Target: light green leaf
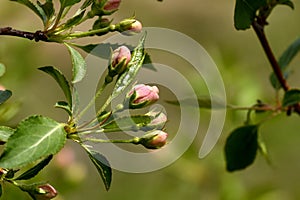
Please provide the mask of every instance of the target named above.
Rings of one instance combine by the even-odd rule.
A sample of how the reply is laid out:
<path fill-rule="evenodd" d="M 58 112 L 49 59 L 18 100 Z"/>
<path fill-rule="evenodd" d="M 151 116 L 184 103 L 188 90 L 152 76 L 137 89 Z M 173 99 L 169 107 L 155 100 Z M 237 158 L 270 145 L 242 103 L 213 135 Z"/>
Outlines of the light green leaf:
<path fill-rule="evenodd" d="M 72 107 L 72 96 L 71 89 L 69 83 L 63 74 L 59 70 L 52 66 L 44 66 L 46 67 L 37 68 L 40 70 L 44 72 L 45 72 L 50 75 L 54 78 L 61 88 L 66 98 L 68 103 L 69 103 L 70 107 Z"/>
<path fill-rule="evenodd" d="M 72 67 L 73 73 L 73 78 L 72 83 L 76 83 L 82 80 L 84 77 L 86 73 L 86 63 L 84 59 L 83 58 L 80 53 L 73 48 L 67 44 L 65 42 L 65 44 L 67 47 L 71 56 L 73 68 Z"/>
<path fill-rule="evenodd" d="M 234 14 L 234 25 L 237 30 L 244 30 L 249 29 L 256 15 L 257 10 L 262 7 L 267 5 L 267 4 L 266 0 L 236 0 L 236 2 Z"/>
<path fill-rule="evenodd" d="M 0 64 L 0 77 L 4 75 L 6 70 L 5 65 L 1 63 Z"/>
<path fill-rule="evenodd" d="M 280 57 L 278 61 L 278 63 L 286 79 L 287 79 L 289 74 L 288 70 L 287 72 L 288 66 L 293 59 L 298 53 L 300 50 L 300 38 L 299 38 L 294 41 L 290 45 L 283 53 Z M 274 73 L 271 73 L 270 77 L 270 81 L 273 87 L 278 90 L 282 87 L 281 86 L 279 82 Z"/>
<path fill-rule="evenodd" d="M 257 150 L 258 150 L 258 126 L 256 125 L 250 125 L 246 126 L 240 127 L 234 130 L 226 140 L 225 149 L 226 167 L 229 172 L 230 172 L 243 169 L 247 167 L 253 163 L 255 159 Z"/>
<path fill-rule="evenodd" d="M 6 101 L 12 96 L 12 92 L 9 90 L 0 90 L 0 105 L 4 103 Z"/>
<path fill-rule="evenodd" d="M 86 149 L 88 154 L 89 154 L 89 157 L 97 169 L 101 177 L 107 191 L 109 190 L 111 184 L 112 178 L 112 171 L 108 161 L 104 156 L 99 153 L 95 151 L 91 151 Z"/>
<path fill-rule="evenodd" d="M 132 54 L 132 57 L 129 63 L 128 64 L 127 70 L 119 77 L 116 83 L 112 94 L 112 98 L 114 98 L 116 97 L 124 91 L 126 87 L 130 85 L 133 81 L 137 74 L 140 68 L 143 64 L 145 56 L 144 47 L 145 40 L 146 36 L 146 33 L 140 40 L 138 45 L 134 50 Z"/>
<path fill-rule="evenodd" d="M 27 180 L 32 178 L 36 176 L 43 168 L 47 166 L 52 159 L 53 157 L 53 155 L 51 155 L 49 156 L 33 167 L 26 171 L 16 178 L 13 180 Z"/>
<path fill-rule="evenodd" d="M 13 135 L 13 134 L 15 130 L 9 127 L 4 126 L 0 126 L 0 141 L 1 143 L 5 142 L 3 143 L 7 142 L 8 138 L 12 135 Z"/>
<path fill-rule="evenodd" d="M 9 1 L 14 1 L 24 5 L 30 9 L 41 18 L 44 23 L 46 20 L 46 16 L 42 9 L 40 9 L 29 0 L 11 0 Z"/>
<path fill-rule="evenodd" d="M 41 116 L 31 116 L 20 123 L 17 128 L 14 134 L 9 138 L 7 142 L 3 153 L 0 158 L 0 167 L 10 169 L 19 168 L 29 164 L 47 156 L 56 154 L 65 144 L 67 134 L 64 129 L 64 124 L 61 124 L 49 118 Z"/>
<path fill-rule="evenodd" d="M 296 89 L 294 89 L 287 91 L 284 95 L 283 101 L 282 102 L 282 106 L 285 107 L 291 106 L 296 104 L 300 102 L 300 90 Z"/>

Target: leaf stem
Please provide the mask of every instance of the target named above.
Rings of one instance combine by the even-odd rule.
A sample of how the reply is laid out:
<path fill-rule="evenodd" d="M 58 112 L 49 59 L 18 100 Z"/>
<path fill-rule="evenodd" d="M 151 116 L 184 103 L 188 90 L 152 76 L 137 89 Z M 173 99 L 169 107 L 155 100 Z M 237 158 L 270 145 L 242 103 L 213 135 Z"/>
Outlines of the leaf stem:
<path fill-rule="evenodd" d="M 129 143 L 138 144 L 139 138 L 135 137 L 137 138 L 134 138 L 126 140 L 108 140 L 100 139 L 90 138 L 86 138 L 85 137 L 84 142 L 86 141 L 98 143 Z"/>

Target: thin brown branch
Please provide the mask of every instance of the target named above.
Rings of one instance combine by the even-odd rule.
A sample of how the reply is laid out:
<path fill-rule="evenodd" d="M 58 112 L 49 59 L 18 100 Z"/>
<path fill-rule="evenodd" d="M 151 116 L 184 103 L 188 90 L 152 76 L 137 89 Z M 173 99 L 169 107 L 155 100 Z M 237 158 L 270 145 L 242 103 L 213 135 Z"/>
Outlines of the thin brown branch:
<path fill-rule="evenodd" d="M 265 34 L 264 29 L 265 24 L 260 24 L 256 21 L 255 20 L 252 24 L 252 26 L 256 34 L 257 35 L 264 50 L 270 63 L 273 70 L 279 82 L 284 90 L 287 91 L 289 90 L 289 87 L 285 79 L 278 63 L 275 57 L 269 44 Z"/>
<path fill-rule="evenodd" d="M 0 35 L 3 35 L 12 36 L 24 38 L 31 40 L 35 40 L 36 42 L 41 41 L 48 41 L 48 38 L 46 34 L 42 31 L 30 32 L 18 30 L 14 29 L 10 27 L 3 27 L 5 28 L 0 28 Z"/>

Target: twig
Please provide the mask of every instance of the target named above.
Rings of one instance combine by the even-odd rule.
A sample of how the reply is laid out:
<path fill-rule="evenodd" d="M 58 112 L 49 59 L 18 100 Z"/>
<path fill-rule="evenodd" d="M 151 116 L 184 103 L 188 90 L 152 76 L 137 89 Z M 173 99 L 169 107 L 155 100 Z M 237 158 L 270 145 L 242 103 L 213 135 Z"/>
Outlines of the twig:
<path fill-rule="evenodd" d="M 0 35 L 4 35 L 13 36 L 24 38 L 31 40 L 33 40 L 33 38 L 36 42 L 40 41 L 44 41 L 46 42 L 48 41 L 48 37 L 47 36 L 44 32 L 39 30 L 35 32 L 30 32 L 18 30 L 14 29 L 10 27 L 3 27 L 5 28 L 0 28 Z"/>

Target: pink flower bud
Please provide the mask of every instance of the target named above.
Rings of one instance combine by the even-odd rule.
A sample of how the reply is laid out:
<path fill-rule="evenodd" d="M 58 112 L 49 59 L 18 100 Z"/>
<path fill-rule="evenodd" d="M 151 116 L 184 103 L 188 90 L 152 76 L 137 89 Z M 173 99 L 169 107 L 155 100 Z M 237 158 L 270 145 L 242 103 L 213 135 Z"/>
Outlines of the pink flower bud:
<path fill-rule="evenodd" d="M 167 121 L 167 117 L 166 114 L 161 111 L 150 111 L 150 112 L 145 115 L 152 117 L 150 118 L 152 118 L 151 122 L 147 124 L 146 129 L 148 128 L 155 129 L 162 129 Z"/>
<path fill-rule="evenodd" d="M 35 194 L 34 195 L 35 199 L 38 200 L 48 200 L 53 198 L 57 196 L 57 192 L 54 187 L 49 184 L 46 184 L 38 186 L 38 190 L 37 192 L 39 193 Z"/>
<path fill-rule="evenodd" d="M 121 2 L 121 0 L 108 0 L 104 6 L 103 9 L 107 11 L 110 11 L 118 9 L 119 6 Z"/>
<path fill-rule="evenodd" d="M 121 27 L 121 28 L 120 32 L 124 35 L 131 36 L 129 35 L 134 35 L 136 33 L 140 33 L 142 30 L 142 26 L 141 22 L 135 19 L 127 19 L 120 23 Z"/>
<path fill-rule="evenodd" d="M 129 108 L 135 109 L 136 108 L 141 108 L 155 102 L 159 99 L 159 94 L 158 96 L 159 90 L 156 86 L 152 86 L 141 84 L 137 84 L 139 85 L 135 85 L 128 93 L 126 97 L 129 99 Z"/>
<path fill-rule="evenodd" d="M 112 66 L 115 67 L 120 63 L 125 62 L 124 64 L 127 65 L 129 62 L 131 58 L 131 53 L 129 49 L 125 46 L 121 46 L 119 47 L 113 51 L 112 58 L 111 57 L 112 62 Z"/>
<path fill-rule="evenodd" d="M 166 144 L 168 135 L 166 132 L 159 130 L 155 130 L 145 135 L 140 139 L 139 143 L 143 145 L 145 147 L 149 149 L 157 149 L 162 147 Z"/>
<path fill-rule="evenodd" d="M 119 47 L 113 51 L 111 58 L 110 64 L 108 70 L 109 68 L 109 72 L 108 77 L 110 77 L 110 79 L 116 75 L 121 74 L 125 71 L 131 58 L 131 53 L 129 49 L 125 46 L 121 46 Z"/>

